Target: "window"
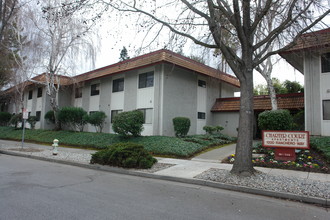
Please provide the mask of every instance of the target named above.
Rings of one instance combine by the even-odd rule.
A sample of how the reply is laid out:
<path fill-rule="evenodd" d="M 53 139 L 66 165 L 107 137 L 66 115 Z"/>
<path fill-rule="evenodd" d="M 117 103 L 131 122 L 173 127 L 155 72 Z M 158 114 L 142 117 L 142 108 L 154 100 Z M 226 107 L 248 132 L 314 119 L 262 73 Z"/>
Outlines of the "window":
<path fill-rule="evenodd" d="M 28 95 L 28 99 L 31 100 L 33 96 L 33 90 L 30 90 Z"/>
<path fill-rule="evenodd" d="M 121 79 L 117 79 L 113 80 L 113 85 L 112 92 L 119 92 L 124 90 L 124 78 L 119 78 Z"/>
<path fill-rule="evenodd" d="M 36 111 L 36 121 L 40 121 L 41 113 L 41 111 Z"/>
<path fill-rule="evenodd" d="M 198 80 L 198 86 L 201 87 L 206 88 L 206 81 L 200 80 Z"/>
<path fill-rule="evenodd" d="M 143 73 L 139 75 L 139 84 L 138 88 L 142 88 L 153 87 L 154 81 L 154 73 L 152 70 L 151 72 Z"/>
<path fill-rule="evenodd" d="M 43 96 L 42 95 L 43 90 L 40 86 L 37 91 L 37 96 L 38 98 Z"/>
<path fill-rule="evenodd" d="M 206 117 L 206 113 L 204 112 L 198 112 L 198 119 L 205 119 Z"/>
<path fill-rule="evenodd" d="M 78 87 L 80 88 L 75 88 L 75 98 L 81 98 L 82 96 L 82 87 Z"/>
<path fill-rule="evenodd" d="M 91 85 L 91 96 L 99 95 L 99 91 L 100 93 L 99 88 L 100 84 L 95 84 Z"/>
<path fill-rule="evenodd" d="M 327 54 L 323 54 L 321 57 L 321 72 L 323 73 L 330 72 L 330 53 L 326 53 Z"/>
<path fill-rule="evenodd" d="M 115 116 L 123 111 L 124 110 L 112 110 L 111 113 L 111 123 L 113 123 L 113 120 Z"/>
<path fill-rule="evenodd" d="M 323 100 L 323 120 L 330 120 L 330 100 Z"/>
<path fill-rule="evenodd" d="M 144 124 L 152 124 L 153 110 L 152 108 L 148 108 L 144 109 L 137 109 L 143 113 L 144 120 Z"/>

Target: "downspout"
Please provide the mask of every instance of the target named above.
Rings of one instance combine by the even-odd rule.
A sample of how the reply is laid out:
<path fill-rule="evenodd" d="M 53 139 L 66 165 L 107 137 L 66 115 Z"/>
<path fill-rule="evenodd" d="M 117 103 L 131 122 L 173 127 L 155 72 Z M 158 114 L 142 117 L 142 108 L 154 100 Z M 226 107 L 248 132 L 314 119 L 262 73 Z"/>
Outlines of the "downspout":
<path fill-rule="evenodd" d="M 162 63 L 161 66 L 160 76 L 159 89 L 159 135 L 162 136 L 163 134 L 163 122 L 164 102 L 163 104 L 164 100 L 164 63 Z"/>

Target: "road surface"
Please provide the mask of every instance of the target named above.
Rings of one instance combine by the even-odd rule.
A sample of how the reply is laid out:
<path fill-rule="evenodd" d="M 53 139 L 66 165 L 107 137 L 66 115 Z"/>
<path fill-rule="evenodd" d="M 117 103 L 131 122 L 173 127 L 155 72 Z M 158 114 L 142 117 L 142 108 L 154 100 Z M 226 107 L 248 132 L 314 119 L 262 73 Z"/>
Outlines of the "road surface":
<path fill-rule="evenodd" d="M 262 220 L 269 219 L 309 219 L 329 219 L 330 214 L 326 209 L 306 204 L 241 193 L 193 185 L 117 174 L 65 165 L 0 154 L 0 220 L 13 220 L 17 219 L 32 220 L 62 219 L 79 220 L 89 219 L 93 220 L 100 219 L 141 219 L 145 220 L 172 219 L 203 220 L 212 219 L 216 220 L 223 219 L 228 220 L 233 219 L 237 220 L 244 219 Z"/>

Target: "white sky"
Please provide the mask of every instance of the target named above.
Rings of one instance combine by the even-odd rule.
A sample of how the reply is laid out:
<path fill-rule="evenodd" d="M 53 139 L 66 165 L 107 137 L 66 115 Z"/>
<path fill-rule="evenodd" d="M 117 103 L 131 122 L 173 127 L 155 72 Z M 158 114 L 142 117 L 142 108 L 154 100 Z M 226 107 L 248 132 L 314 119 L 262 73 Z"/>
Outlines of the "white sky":
<path fill-rule="evenodd" d="M 109 65 L 119 62 L 119 58 L 121 49 L 125 46 L 128 50 L 128 54 L 131 58 L 137 55 L 135 53 L 136 48 L 140 45 L 140 43 L 135 36 L 135 34 L 130 31 L 122 36 L 116 35 L 116 39 L 112 36 L 107 31 L 103 29 L 103 31 L 99 32 L 100 36 L 100 50 L 98 53 L 96 61 L 95 68 L 98 68 Z M 279 62 L 274 65 L 272 76 L 278 78 L 282 82 L 286 80 L 296 81 L 303 85 L 304 83 L 304 76 L 300 72 L 296 70 L 282 58 Z M 258 73 L 254 73 L 254 85 L 261 84 L 266 84 L 266 82 L 262 76 Z M 194 49 L 188 46 L 185 46 L 183 51 L 185 55 L 189 56 L 189 55 L 193 54 L 192 52 Z M 150 50 L 150 52 L 160 49 L 162 49 L 161 45 L 160 47 Z M 214 61 L 218 58 L 208 57 Z M 212 63 L 212 61 L 209 62 Z"/>
<path fill-rule="evenodd" d="M 99 37 L 100 49 L 97 54 L 95 68 L 98 68 L 119 62 L 120 52 L 124 45 L 128 49 L 128 54 L 131 58 L 133 57 L 164 48 L 165 42 L 169 41 L 168 31 L 166 30 L 162 32 L 161 36 L 156 38 L 153 44 L 144 51 L 138 51 L 142 44 L 145 46 L 147 41 L 142 42 L 145 36 L 145 32 L 138 33 L 137 29 L 141 31 L 136 21 L 139 19 L 134 15 L 125 15 L 120 16 L 116 15 L 111 17 L 110 21 L 105 19 L 100 26 L 98 33 Z M 283 59 L 282 59 L 274 65 L 273 70 L 272 77 L 278 78 L 283 83 L 285 80 L 296 81 L 303 85 L 304 83 L 304 76 L 299 71 L 295 69 Z M 191 41 L 188 41 L 183 48 L 183 52 L 186 56 L 195 55 L 200 56 L 201 53 Z M 262 84 L 266 84 L 266 82 L 262 76 L 257 71 L 254 75 L 254 85 Z M 205 58 L 206 62 L 211 64 L 216 63 L 216 59 L 212 55 L 207 58 Z M 329 17 L 324 20 L 325 24 L 330 24 L 330 19 Z M 150 34 L 149 39 L 153 38 L 155 35 Z M 85 71 L 92 70 L 90 69 L 85 69 Z M 173 48 L 166 48 L 170 50 Z"/>

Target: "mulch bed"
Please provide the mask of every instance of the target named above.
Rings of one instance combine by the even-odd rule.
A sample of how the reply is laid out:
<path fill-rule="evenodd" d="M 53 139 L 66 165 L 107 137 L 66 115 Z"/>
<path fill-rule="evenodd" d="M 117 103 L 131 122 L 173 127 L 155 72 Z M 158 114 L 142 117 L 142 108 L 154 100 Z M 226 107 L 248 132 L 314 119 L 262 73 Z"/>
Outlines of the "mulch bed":
<path fill-rule="evenodd" d="M 254 161 L 254 166 L 260 167 L 273 168 L 302 171 L 307 172 L 321 173 L 330 174 L 330 165 L 324 157 L 316 151 L 310 148 L 309 152 L 309 156 L 311 156 L 318 164 L 322 164 L 322 168 L 321 166 L 318 168 L 314 167 L 312 168 L 308 166 L 298 167 L 289 163 L 287 162 L 289 161 L 279 161 L 276 163 L 270 162 L 268 157 L 270 157 L 271 156 L 266 153 L 265 162 L 261 162 Z M 231 157 L 228 157 L 221 162 L 224 163 L 228 163 L 232 164 L 234 162 L 230 162 Z M 298 163 L 298 159 L 294 162 Z"/>

